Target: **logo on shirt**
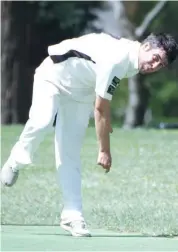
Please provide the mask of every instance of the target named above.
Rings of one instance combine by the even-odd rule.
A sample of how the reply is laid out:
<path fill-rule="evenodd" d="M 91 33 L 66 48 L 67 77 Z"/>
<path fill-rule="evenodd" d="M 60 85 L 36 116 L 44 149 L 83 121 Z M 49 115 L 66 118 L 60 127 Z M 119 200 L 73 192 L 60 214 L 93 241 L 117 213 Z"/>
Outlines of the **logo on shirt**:
<path fill-rule="evenodd" d="M 111 94 L 112 96 L 116 88 L 119 84 L 120 83 L 120 79 L 115 76 L 112 81 L 112 82 L 108 88 L 107 93 Z"/>

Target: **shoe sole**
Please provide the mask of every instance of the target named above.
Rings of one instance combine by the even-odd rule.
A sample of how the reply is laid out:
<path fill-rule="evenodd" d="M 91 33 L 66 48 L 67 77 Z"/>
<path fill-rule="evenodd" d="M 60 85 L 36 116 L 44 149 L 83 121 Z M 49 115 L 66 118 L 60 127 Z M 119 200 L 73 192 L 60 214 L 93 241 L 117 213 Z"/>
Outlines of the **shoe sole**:
<path fill-rule="evenodd" d="M 64 224 L 60 224 L 60 227 L 64 229 L 64 230 L 69 232 L 73 235 L 71 236 L 78 237 L 91 237 L 91 234 L 90 233 L 82 234 L 77 233 L 73 231 L 71 227 L 67 226 Z"/>
<path fill-rule="evenodd" d="M 17 173 L 15 174 L 13 179 L 11 183 L 9 184 L 3 181 L 2 176 L 2 174 L 0 174 L 0 181 L 3 186 L 8 187 L 12 187 L 16 182 L 18 178 L 19 174 L 19 172 L 15 172 Z"/>

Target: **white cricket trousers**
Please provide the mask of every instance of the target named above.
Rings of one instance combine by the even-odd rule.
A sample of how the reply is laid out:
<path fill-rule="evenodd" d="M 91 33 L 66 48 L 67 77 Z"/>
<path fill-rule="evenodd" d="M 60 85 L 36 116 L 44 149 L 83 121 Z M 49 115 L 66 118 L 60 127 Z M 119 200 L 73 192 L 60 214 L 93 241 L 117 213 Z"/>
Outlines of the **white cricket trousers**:
<path fill-rule="evenodd" d="M 61 215 L 61 219 L 65 219 L 66 221 L 70 221 L 78 219 L 82 219 L 82 207 L 81 184 L 81 167 L 80 154 L 82 143 L 89 120 L 90 115 L 92 108 L 92 103 L 87 103 L 87 104 L 74 101 L 68 96 L 61 95 L 59 90 L 51 83 L 45 80 L 39 75 L 35 73 L 34 81 L 32 103 L 29 114 L 29 118 L 20 136 L 18 141 L 12 149 L 10 156 L 7 162 L 11 165 L 14 170 L 23 168 L 26 164 L 32 164 L 33 156 L 39 145 L 42 141 L 47 132 L 51 131 L 56 116 L 55 135 L 55 156 L 58 180 L 62 191 L 63 199 L 63 204 L 64 206 Z"/>

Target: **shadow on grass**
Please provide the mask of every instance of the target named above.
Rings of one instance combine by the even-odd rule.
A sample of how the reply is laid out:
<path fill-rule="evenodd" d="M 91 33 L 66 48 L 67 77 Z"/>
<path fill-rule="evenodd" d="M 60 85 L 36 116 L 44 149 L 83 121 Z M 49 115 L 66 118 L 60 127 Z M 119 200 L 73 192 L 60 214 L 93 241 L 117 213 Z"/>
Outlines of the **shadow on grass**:
<path fill-rule="evenodd" d="M 106 239 L 106 237 L 110 238 L 108 237 L 126 238 L 130 237 L 130 238 L 134 237 L 133 238 L 137 237 L 141 238 L 148 237 L 150 236 L 135 235 L 121 235 L 117 234 L 119 235 L 115 234 L 116 235 L 112 234 L 107 234 L 109 235 L 103 234 L 105 235 L 99 234 L 92 234 L 91 237 L 96 238 L 94 237 L 101 238 L 99 237 L 103 238 L 105 237 Z M 43 234 L 44 233 L 35 233 L 38 235 L 49 235 L 54 236 L 52 235 L 57 236 L 72 236 L 69 234 L 53 234 L 49 233 L 51 234 L 47 233 Z M 85 238 L 87 237 L 82 237 Z"/>
<path fill-rule="evenodd" d="M 106 237 L 111 238 L 113 237 L 118 238 L 174 238 L 177 236 L 171 236 L 161 235 L 155 236 L 140 234 L 141 235 L 136 235 L 122 234 L 124 235 L 117 234 L 113 235 L 115 234 L 92 234 L 91 237 L 93 238 L 97 237 L 95 238 L 108 238 Z M 60 236 L 73 236 L 69 234 L 60 234 L 44 233 L 46 234 L 40 233 L 34 233 L 37 235 L 43 235 Z M 85 238 L 87 237 L 82 237 Z M 81 236 L 80 238 L 82 238 Z"/>
<path fill-rule="evenodd" d="M 178 233 L 177 235 L 165 235 L 167 234 L 158 235 L 140 234 L 119 233 L 119 231 L 117 235 L 117 233 L 115 230 L 116 234 L 93 234 L 92 236 L 93 238 L 98 237 L 96 238 L 102 237 L 100 238 L 105 237 L 130 238 L 165 238 L 173 238 L 178 237 Z M 7 223 L 9 224 L 1 224 L 1 226 L 10 226 L 27 227 L 38 227 L 36 226 L 43 227 L 59 227 L 61 230 L 60 225 L 56 224 L 53 225 L 49 224 L 14 224 Z M 37 235 L 41 235 L 62 236 L 71 236 L 71 234 L 65 233 L 62 234 L 58 233 L 31 233 L 32 235 L 36 234 Z M 111 232 L 110 230 L 106 230 L 105 232 Z M 87 238 L 85 237 L 84 237 L 82 238 Z"/>

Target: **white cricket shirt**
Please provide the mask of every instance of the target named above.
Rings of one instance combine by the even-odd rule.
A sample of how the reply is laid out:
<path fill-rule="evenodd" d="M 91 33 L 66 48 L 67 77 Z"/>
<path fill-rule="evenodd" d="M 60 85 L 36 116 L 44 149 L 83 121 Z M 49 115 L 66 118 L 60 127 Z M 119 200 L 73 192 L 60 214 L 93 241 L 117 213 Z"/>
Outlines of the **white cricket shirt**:
<path fill-rule="evenodd" d="M 94 33 L 86 35 L 80 37 L 66 40 L 58 44 L 49 46 L 48 51 L 49 55 L 35 71 L 43 73 L 43 77 L 51 82 L 60 89 L 59 90 L 65 94 L 70 96 L 77 101 L 86 102 L 91 102 L 95 99 L 95 95 L 98 95 L 108 100 L 112 100 L 112 97 L 116 88 L 119 84 L 121 79 L 130 77 L 138 73 L 138 59 L 140 44 L 138 41 L 133 41 L 123 38 L 119 39 L 115 38 L 108 34 L 102 33 Z"/>

